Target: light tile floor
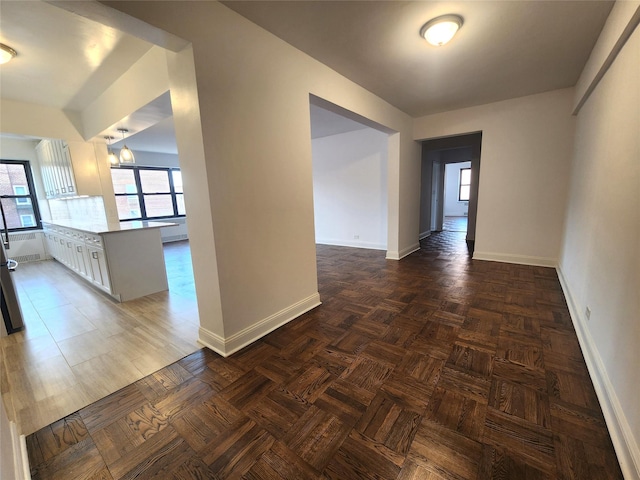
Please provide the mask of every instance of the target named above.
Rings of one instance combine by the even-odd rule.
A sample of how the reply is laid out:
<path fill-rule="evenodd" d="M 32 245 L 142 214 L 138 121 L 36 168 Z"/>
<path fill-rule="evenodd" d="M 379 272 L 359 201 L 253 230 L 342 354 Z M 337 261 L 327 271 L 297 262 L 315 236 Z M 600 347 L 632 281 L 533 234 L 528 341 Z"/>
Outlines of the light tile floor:
<path fill-rule="evenodd" d="M 17 423 L 20 433 L 27 435 L 135 381 L 168 365 L 200 348 L 196 342 L 199 322 L 188 241 L 165 245 L 165 258 L 170 291 L 119 304 L 91 287 L 55 260 L 20 265 L 14 276 L 26 326 L 25 330 L 0 339 L 1 356 L 0 375 L 0 390 L 9 418 Z"/>

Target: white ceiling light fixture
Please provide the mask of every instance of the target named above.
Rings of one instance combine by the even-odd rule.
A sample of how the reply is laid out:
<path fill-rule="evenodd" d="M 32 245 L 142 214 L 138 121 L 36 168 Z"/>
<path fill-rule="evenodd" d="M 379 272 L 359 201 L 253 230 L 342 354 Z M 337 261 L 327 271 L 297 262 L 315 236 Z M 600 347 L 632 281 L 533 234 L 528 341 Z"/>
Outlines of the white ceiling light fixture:
<path fill-rule="evenodd" d="M 119 155 L 119 160 L 120 164 L 130 164 L 135 163 L 135 158 L 133 153 L 124 143 Z M 125 128 L 119 128 L 118 131 L 122 133 L 123 142 L 125 138 L 125 133 L 129 133 L 129 130 Z"/>
<path fill-rule="evenodd" d="M 449 42 L 463 24 L 463 20 L 461 16 L 453 14 L 449 14 L 434 18 L 425 24 L 420 30 L 420 34 L 426 41 L 435 46 L 442 46 Z"/>
<path fill-rule="evenodd" d="M 112 136 L 104 136 L 105 140 L 107 140 L 108 152 L 108 158 L 110 165 L 115 166 L 119 166 L 120 163 L 118 158 L 115 154 L 111 148 L 111 141 L 115 138 Z"/>
<path fill-rule="evenodd" d="M 4 44 L 0 43 L 0 64 L 4 64 L 7 63 L 15 57 L 17 56 L 17 52 L 12 48 Z"/>

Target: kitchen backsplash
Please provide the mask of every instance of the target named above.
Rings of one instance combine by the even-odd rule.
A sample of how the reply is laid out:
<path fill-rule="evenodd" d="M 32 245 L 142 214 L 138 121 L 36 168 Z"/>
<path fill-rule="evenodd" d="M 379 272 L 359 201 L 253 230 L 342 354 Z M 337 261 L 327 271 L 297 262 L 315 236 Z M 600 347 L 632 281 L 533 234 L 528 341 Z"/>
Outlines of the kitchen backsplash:
<path fill-rule="evenodd" d="M 90 220 L 97 223 L 106 222 L 106 216 L 103 198 L 99 196 L 93 196 L 91 197 L 85 197 L 62 200 L 50 200 L 49 205 L 51 213 L 52 221 L 61 220 L 83 220 L 92 219 Z"/>

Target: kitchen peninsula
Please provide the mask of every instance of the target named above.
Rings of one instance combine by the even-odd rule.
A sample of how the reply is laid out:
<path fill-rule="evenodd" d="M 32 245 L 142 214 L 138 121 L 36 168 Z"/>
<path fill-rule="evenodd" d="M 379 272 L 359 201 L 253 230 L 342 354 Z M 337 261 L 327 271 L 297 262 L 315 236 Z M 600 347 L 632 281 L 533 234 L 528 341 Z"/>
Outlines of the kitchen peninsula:
<path fill-rule="evenodd" d="M 103 291 L 118 301 L 122 302 L 167 290 L 168 286 L 160 228 L 177 225 L 173 223 L 140 221 L 118 222 L 101 222 L 97 223 L 57 220 L 53 222 L 43 222 L 44 237 L 49 254 L 95 287 Z"/>

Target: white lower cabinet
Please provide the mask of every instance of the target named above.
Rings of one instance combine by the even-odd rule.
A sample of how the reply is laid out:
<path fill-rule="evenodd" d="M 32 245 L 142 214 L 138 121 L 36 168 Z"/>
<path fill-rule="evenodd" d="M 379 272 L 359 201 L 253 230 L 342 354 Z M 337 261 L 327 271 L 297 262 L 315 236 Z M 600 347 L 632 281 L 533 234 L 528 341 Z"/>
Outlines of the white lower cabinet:
<path fill-rule="evenodd" d="M 167 290 L 168 286 L 162 244 L 159 227 L 149 227 L 92 233 L 48 223 L 43 225 L 45 239 L 48 252 L 51 256 L 97 288 L 102 290 L 120 302 Z"/>
<path fill-rule="evenodd" d="M 80 231 L 62 227 L 46 225 L 43 228 L 48 250 L 51 256 L 99 288 L 112 295 L 107 262 L 100 235 L 90 235 Z"/>
<path fill-rule="evenodd" d="M 93 247 L 87 247 L 87 253 L 89 257 L 90 273 L 92 282 L 102 289 L 110 289 L 109 274 L 106 260 L 104 250 L 95 246 Z"/>
<path fill-rule="evenodd" d="M 77 271 L 82 277 L 87 278 L 91 278 L 88 256 L 86 246 L 82 243 L 76 242 L 75 247 L 75 251 L 77 266 Z"/>
<path fill-rule="evenodd" d="M 73 240 L 71 235 L 66 235 L 66 238 L 63 239 L 65 252 L 64 255 L 67 262 L 67 266 L 76 272 L 78 269 L 77 260 L 75 252 L 75 244 Z"/>

